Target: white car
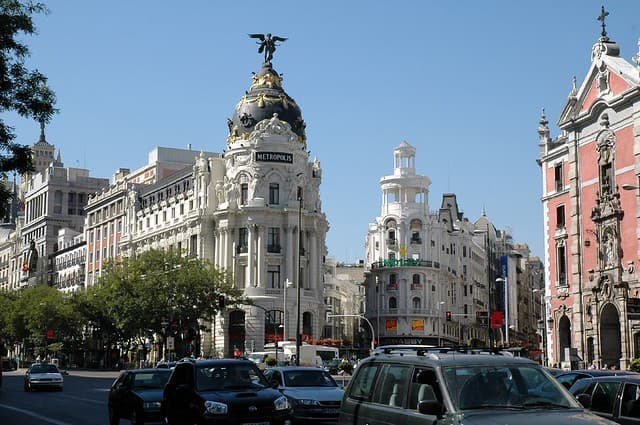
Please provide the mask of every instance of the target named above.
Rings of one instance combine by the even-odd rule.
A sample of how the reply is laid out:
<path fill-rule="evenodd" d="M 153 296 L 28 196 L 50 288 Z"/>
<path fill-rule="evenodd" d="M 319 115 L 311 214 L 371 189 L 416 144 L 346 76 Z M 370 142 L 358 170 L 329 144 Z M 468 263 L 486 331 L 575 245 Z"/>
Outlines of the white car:
<path fill-rule="evenodd" d="M 24 391 L 31 391 L 35 389 L 45 388 L 54 389 L 59 391 L 63 391 L 63 377 L 60 371 L 54 364 L 40 363 L 34 364 L 28 369 L 24 378 Z"/>

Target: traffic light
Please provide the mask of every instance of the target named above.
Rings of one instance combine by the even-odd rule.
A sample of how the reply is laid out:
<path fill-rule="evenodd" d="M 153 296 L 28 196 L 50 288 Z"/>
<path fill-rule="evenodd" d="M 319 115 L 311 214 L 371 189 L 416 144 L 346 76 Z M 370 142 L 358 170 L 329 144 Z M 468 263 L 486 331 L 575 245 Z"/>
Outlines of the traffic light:
<path fill-rule="evenodd" d="M 449 321 L 449 323 L 452 319 L 452 315 L 451 311 L 446 311 L 445 314 L 446 321 Z"/>
<path fill-rule="evenodd" d="M 220 309 L 224 309 L 225 307 L 225 296 L 223 295 L 219 295 L 218 298 L 218 304 Z"/>

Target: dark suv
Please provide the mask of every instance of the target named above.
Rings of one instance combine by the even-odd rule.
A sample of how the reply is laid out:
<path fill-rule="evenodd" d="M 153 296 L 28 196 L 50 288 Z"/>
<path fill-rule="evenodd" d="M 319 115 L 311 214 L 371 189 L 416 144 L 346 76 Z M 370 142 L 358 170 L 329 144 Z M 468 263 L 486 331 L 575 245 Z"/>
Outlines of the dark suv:
<path fill-rule="evenodd" d="M 254 363 L 248 360 L 221 359 L 219 360 L 201 360 L 185 361 L 177 363 L 164 389 L 161 405 L 161 414 L 167 424 L 215 424 L 220 425 L 233 424 L 290 425 L 291 408 L 287 398 L 271 387 L 261 372 Z"/>
<path fill-rule="evenodd" d="M 372 425 L 402 424 L 406 425 L 440 423 L 451 425 L 465 425 L 499 423 L 572 425 L 587 424 L 614 424 L 609 421 L 585 411 L 567 390 L 537 364 L 527 359 L 514 357 L 508 352 L 435 348 L 411 350 L 387 350 L 361 361 L 346 391 L 342 402 L 339 423 L 343 425 L 367 424 Z"/>

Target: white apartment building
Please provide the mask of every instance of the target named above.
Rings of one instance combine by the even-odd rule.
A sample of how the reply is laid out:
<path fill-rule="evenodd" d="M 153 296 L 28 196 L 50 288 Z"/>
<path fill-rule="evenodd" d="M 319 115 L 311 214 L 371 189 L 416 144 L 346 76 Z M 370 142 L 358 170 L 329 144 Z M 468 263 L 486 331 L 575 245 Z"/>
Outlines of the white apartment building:
<path fill-rule="evenodd" d="M 476 320 L 476 313 L 487 300 L 484 267 L 481 262 L 485 257 L 480 238 L 473 232 L 477 229 L 458 208 L 456 197 L 452 194 L 444 194 L 439 211 L 430 211 L 428 199 L 430 181 L 428 177 L 415 174 L 415 148 L 403 141 L 393 152 L 394 173 L 381 178 L 382 202 L 381 214 L 369 227 L 366 243 L 365 266 L 368 270 L 366 288 L 367 299 L 366 316 L 374 325 L 378 344 L 478 344 L 486 341 L 486 330 L 479 327 Z"/>

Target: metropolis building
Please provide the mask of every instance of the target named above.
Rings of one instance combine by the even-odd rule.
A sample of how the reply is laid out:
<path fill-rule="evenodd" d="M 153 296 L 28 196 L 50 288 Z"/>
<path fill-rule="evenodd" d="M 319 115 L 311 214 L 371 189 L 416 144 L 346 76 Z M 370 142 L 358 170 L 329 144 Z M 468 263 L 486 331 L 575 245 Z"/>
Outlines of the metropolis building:
<path fill-rule="evenodd" d="M 301 109 L 282 87 L 282 77 L 274 70 L 270 61 L 265 61 L 258 73 L 253 75 L 251 85 L 237 104 L 232 118 L 228 120 L 226 147 L 222 154 L 194 153 L 192 164 L 148 184 L 127 184 L 115 193 L 115 213 L 122 215 L 115 227 L 121 253 L 126 256 L 149 249 L 177 249 L 186 254 L 208 259 L 218 268 L 230 271 L 236 285 L 253 304 L 249 305 L 228 305 L 212 322 L 209 330 L 202 339 L 200 351 L 203 356 L 232 356 L 236 350 L 245 351 L 261 350 L 265 344 L 283 340 L 294 340 L 299 323 L 301 338 L 308 341 L 321 338 L 324 326 L 323 269 L 326 252 L 325 240 L 328 226 L 321 204 L 319 190 L 323 171 L 318 160 L 310 161 Z M 91 201 L 97 210 L 88 212 L 88 231 L 89 255 L 94 268 L 88 271 L 89 276 L 97 270 L 97 233 L 93 219 L 100 220 L 101 197 Z M 119 211 L 117 201 L 126 207 Z M 297 300 L 300 295 L 299 311 Z"/>

